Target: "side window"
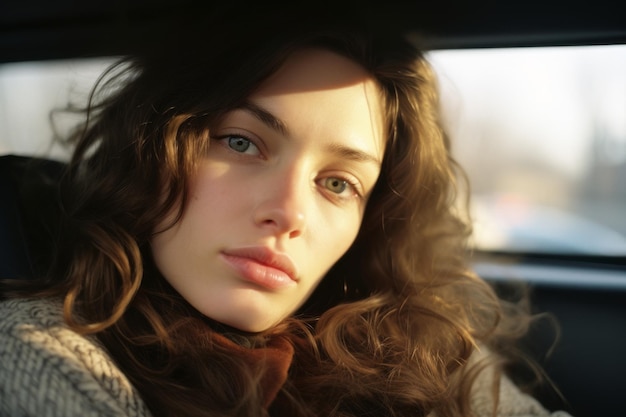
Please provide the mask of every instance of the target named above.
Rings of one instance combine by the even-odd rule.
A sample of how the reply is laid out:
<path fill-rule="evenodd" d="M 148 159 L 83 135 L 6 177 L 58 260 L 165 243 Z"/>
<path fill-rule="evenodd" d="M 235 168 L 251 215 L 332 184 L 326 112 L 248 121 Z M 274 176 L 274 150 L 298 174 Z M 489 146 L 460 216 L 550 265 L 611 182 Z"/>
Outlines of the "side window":
<path fill-rule="evenodd" d="M 469 174 L 473 201 L 472 213 L 475 229 L 475 245 L 478 249 L 511 252 L 626 256 L 626 120 L 626 45 L 551 47 L 433 51 L 428 55 L 440 79 L 445 120 L 452 138 L 455 156 Z"/>
<path fill-rule="evenodd" d="M 491 251 L 626 256 L 626 158 L 626 45 L 448 50 L 432 50 L 428 56 L 439 76 L 445 120 L 453 141 L 453 153 L 471 177 L 472 214 L 475 230 L 474 244 L 477 249 Z M 65 108 L 69 104 L 81 107 L 97 78 L 115 59 L 105 58 L 0 64 L 0 155 L 9 153 L 46 156 L 64 160 L 68 154 L 62 146 L 50 146 L 54 133 L 49 110 Z M 64 112 L 54 117 L 55 128 L 63 135 L 75 125 L 76 120 Z"/>
<path fill-rule="evenodd" d="M 99 76 L 114 60 L 107 58 L 92 59 L 6 63 L 0 66 L 0 154 L 13 154 L 45 156 L 60 159 L 67 157 L 67 150 L 58 145 L 50 146 L 54 137 L 50 112 L 55 109 L 64 109 L 69 105 L 80 107 L 85 105 L 89 92 Z M 80 120 L 68 113 L 59 113 L 54 117 L 55 129 L 64 134 Z"/>

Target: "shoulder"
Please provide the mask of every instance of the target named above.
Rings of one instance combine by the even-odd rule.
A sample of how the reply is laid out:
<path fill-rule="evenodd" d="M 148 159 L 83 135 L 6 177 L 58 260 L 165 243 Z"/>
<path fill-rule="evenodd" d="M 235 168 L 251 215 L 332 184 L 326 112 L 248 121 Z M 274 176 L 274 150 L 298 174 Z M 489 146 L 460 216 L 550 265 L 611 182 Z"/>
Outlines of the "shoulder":
<path fill-rule="evenodd" d="M 561 411 L 551 412 L 544 408 L 542 404 L 534 398 L 520 390 L 506 375 L 502 374 L 494 366 L 486 366 L 479 374 L 472 389 L 471 406 L 477 416 L 493 416 L 493 405 L 497 402 L 497 417 L 571 417 L 568 413 Z M 470 363 L 476 363 L 483 360 L 488 360 L 491 353 L 486 349 L 482 348 L 473 354 Z"/>
<path fill-rule="evenodd" d="M 115 365 L 106 352 L 94 339 L 77 334 L 64 324 L 61 302 L 49 299 L 0 301 L 0 415 L 14 415 L 35 416 L 39 415 L 62 416 L 146 416 L 150 414 L 127 379 Z"/>
<path fill-rule="evenodd" d="M 0 302 L 0 312 L 2 319 L 0 322 L 0 330 L 5 331 L 10 328 L 21 327 L 22 324 L 27 325 L 38 324 L 42 326 L 49 326 L 62 323 L 62 310 L 61 303 L 51 299 L 11 299 Z"/>

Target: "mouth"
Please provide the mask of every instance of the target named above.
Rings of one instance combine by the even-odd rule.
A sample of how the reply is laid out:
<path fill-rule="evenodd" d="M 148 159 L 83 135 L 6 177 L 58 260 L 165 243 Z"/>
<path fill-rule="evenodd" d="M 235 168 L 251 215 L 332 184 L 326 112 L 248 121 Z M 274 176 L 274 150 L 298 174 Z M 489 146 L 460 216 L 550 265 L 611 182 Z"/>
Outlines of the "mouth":
<path fill-rule="evenodd" d="M 291 259 L 287 255 L 279 253 L 265 247 L 245 247 L 243 248 L 229 249 L 221 252 L 222 259 L 242 277 L 248 281 L 270 290 L 279 290 L 296 284 L 298 280 L 295 265 Z"/>

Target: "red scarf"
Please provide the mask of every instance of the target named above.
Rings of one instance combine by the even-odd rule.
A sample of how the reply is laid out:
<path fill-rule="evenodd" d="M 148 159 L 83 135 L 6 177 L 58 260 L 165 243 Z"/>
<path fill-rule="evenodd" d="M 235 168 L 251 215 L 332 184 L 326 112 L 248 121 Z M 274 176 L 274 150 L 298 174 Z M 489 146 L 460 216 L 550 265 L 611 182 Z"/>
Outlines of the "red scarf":
<path fill-rule="evenodd" d="M 263 406 L 267 409 L 274 400 L 287 379 L 289 367 L 291 366 L 294 354 L 294 348 L 289 339 L 283 336 L 272 337 L 265 346 L 260 348 L 247 348 L 239 345 L 220 334 L 216 332 L 214 335 L 216 343 L 232 351 L 233 355 L 241 358 L 246 364 L 252 368 L 263 366 L 264 371 L 262 375 L 261 386 L 263 390 L 264 401 Z"/>

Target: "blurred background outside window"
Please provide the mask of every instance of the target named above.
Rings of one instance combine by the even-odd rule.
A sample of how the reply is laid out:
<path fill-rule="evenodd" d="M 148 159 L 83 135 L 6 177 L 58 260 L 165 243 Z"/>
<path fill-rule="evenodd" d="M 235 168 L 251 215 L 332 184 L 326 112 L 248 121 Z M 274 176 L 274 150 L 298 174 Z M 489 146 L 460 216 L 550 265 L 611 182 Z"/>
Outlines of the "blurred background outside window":
<path fill-rule="evenodd" d="M 452 139 L 454 154 L 470 176 L 475 228 L 475 244 L 479 249 L 534 253 L 555 253 L 615 256 L 626 256 L 626 45 L 456 50 L 436 51 L 429 55 L 439 75 L 445 119 Z"/>

